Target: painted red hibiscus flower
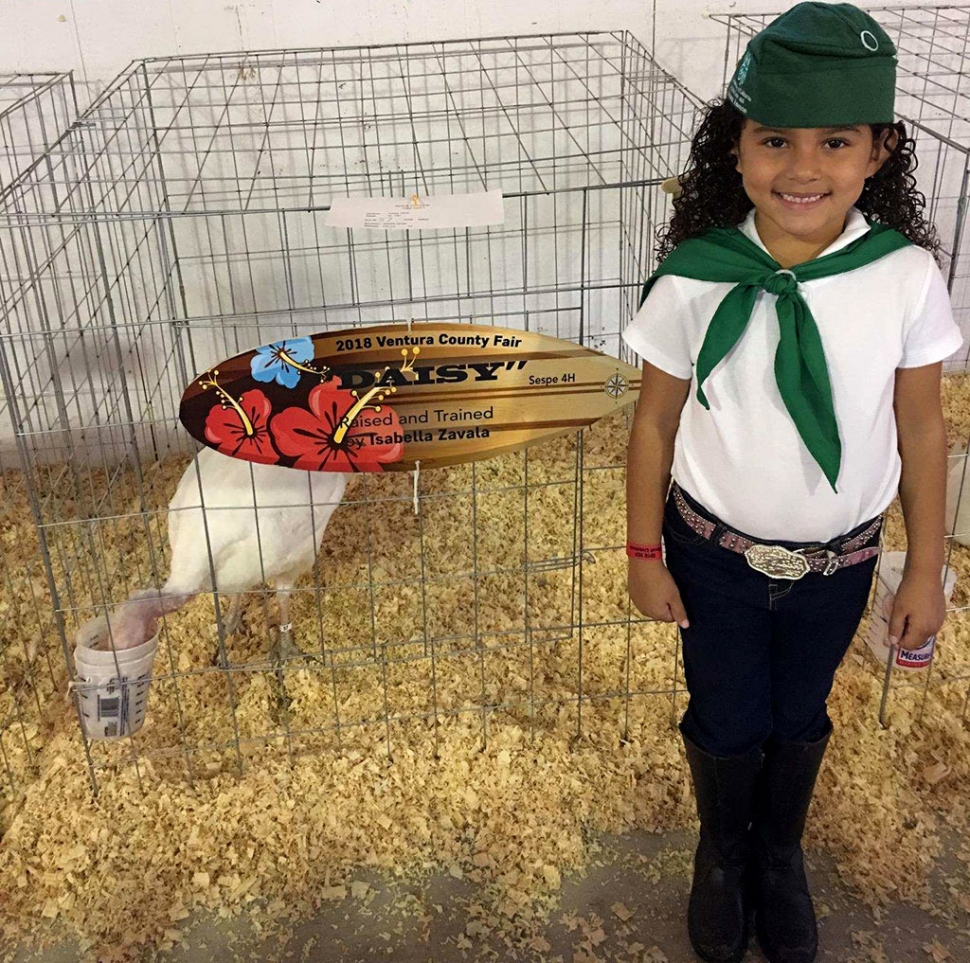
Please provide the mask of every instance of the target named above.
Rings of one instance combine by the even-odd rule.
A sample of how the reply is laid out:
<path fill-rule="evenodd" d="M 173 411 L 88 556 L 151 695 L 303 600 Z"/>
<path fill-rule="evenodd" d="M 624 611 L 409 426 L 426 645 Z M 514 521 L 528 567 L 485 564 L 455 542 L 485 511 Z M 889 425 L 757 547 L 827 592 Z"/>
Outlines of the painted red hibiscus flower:
<path fill-rule="evenodd" d="M 398 416 L 392 408 L 382 403 L 377 411 L 376 388 L 359 398 L 348 390 L 340 389 L 335 382 L 327 382 L 312 388 L 308 398 L 309 410 L 293 407 L 285 409 L 272 419 L 272 431 L 275 442 L 282 454 L 296 457 L 294 467 L 306 470 L 348 472 L 382 471 L 382 464 L 399 460 L 403 453 L 402 433 Z M 373 398 L 374 404 L 367 403 Z"/>
<path fill-rule="evenodd" d="M 205 438 L 220 451 L 230 456 L 261 463 L 274 464 L 279 461 L 279 456 L 272 444 L 269 428 L 269 420 L 272 413 L 271 403 L 264 393 L 257 389 L 244 392 L 238 401 L 219 388 L 222 401 L 210 409 L 205 421 Z"/>

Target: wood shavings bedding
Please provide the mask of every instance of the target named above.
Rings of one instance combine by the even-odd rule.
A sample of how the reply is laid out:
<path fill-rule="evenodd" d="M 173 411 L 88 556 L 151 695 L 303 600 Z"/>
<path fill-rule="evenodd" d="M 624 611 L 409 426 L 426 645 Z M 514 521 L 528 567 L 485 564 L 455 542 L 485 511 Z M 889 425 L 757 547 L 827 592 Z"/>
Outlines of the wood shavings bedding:
<path fill-rule="evenodd" d="M 527 949 L 543 914 L 553 907 L 563 876 L 587 863 L 589 834 L 637 827 L 659 832 L 693 824 L 693 804 L 680 744 L 671 723 L 686 703 L 686 693 L 670 694 L 679 675 L 676 638 L 669 626 L 628 622 L 623 544 L 623 469 L 629 412 L 585 432 L 582 525 L 574 526 L 576 443 L 569 437 L 520 456 L 422 474 L 422 519 L 412 513 L 410 476 L 356 477 L 328 530 L 314 576 L 303 581 L 291 601 L 296 640 L 323 660 L 290 663 L 280 682 L 267 660 L 273 601 L 254 592 L 239 632 L 227 641 L 232 675 L 211 668 L 217 639 L 212 598 L 200 598 L 168 619 L 159 643 L 147 722 L 132 744 L 93 746 L 101 793 L 92 800 L 73 708 L 58 697 L 35 720 L 44 748 L 22 807 L 5 809 L 0 854 L 0 929 L 10 943 L 53 936 L 57 929 L 80 937 L 99 960 L 137 958 L 141 947 L 174 945 L 190 913 L 249 914 L 263 927 L 309 914 L 320 900 L 353 898 L 355 870 L 364 867 L 402 874 L 440 867 L 484 886 L 488 899 L 470 915 L 470 941 L 497 930 Z M 830 704 L 837 731 L 817 794 L 808 844 L 833 853 L 845 878 L 873 903 L 916 897 L 939 850 L 943 831 L 967 832 L 970 752 L 961 667 L 970 662 L 970 630 L 952 615 L 941 636 L 934 685 L 896 687 L 890 703 L 891 729 L 878 728 L 881 675 L 858 639 L 840 671 Z M 143 468 L 149 515 L 123 518 L 142 504 L 134 473 L 96 479 L 59 496 L 59 518 L 87 517 L 96 491 L 106 521 L 93 534 L 121 595 L 152 580 L 153 566 L 165 570 L 165 507 L 186 462 L 177 458 Z M 945 395 L 952 439 L 970 430 L 970 385 L 950 378 Z M 78 533 L 68 525 L 56 533 L 55 566 L 76 552 Z M 970 586 L 970 551 L 953 550 L 964 593 Z M 895 509 L 887 527 L 887 547 L 900 547 L 901 521 Z M 585 557 L 581 591 L 571 559 Z"/>

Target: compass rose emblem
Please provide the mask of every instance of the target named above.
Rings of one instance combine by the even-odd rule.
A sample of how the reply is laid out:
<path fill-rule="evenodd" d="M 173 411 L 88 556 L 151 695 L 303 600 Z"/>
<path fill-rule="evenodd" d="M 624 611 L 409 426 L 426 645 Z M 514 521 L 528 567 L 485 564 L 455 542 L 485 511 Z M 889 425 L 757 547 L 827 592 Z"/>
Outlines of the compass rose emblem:
<path fill-rule="evenodd" d="M 604 389 L 611 398 L 616 399 L 623 395 L 627 390 L 628 384 L 626 379 L 622 374 L 616 373 L 609 378 L 604 385 Z"/>

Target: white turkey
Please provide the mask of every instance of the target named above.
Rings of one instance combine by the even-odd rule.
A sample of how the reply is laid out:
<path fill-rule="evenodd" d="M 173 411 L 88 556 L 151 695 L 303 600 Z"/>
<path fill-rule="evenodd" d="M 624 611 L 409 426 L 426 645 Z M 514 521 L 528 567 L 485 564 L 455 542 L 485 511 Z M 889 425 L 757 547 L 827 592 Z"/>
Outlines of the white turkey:
<path fill-rule="evenodd" d="M 104 638 L 113 649 L 135 647 L 155 635 L 158 618 L 179 608 L 197 594 L 217 590 L 221 596 L 235 596 L 226 621 L 227 635 L 238 627 L 242 594 L 267 583 L 275 590 L 280 612 L 280 632 L 274 655 L 278 660 L 306 655 L 293 643 L 289 612 L 289 595 L 298 579 L 312 568 L 329 520 L 342 499 L 347 481 L 345 473 L 310 472 L 244 461 L 204 447 L 185 471 L 169 505 L 168 528 L 171 563 L 170 574 L 163 588 L 136 591 L 110 614 L 110 628 L 104 616 L 83 625 L 77 634 L 78 644 L 90 644 Z"/>

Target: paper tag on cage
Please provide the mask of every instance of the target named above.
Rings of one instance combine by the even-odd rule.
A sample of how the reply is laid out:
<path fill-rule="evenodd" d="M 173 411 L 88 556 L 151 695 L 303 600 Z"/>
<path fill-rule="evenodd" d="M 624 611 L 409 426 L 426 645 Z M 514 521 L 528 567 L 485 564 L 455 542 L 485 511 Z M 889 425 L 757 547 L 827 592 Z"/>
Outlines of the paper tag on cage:
<path fill-rule="evenodd" d="M 500 189 L 480 193 L 423 195 L 417 193 L 404 197 L 334 197 L 327 218 L 327 225 L 333 227 L 365 228 L 379 230 L 406 229 L 414 230 L 455 228 L 501 224 L 504 220 L 503 198 Z"/>

